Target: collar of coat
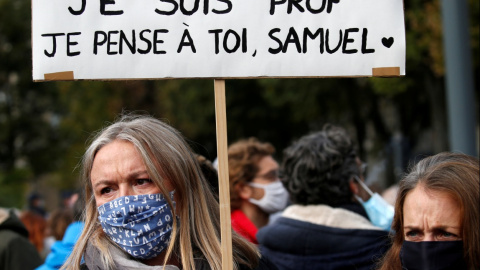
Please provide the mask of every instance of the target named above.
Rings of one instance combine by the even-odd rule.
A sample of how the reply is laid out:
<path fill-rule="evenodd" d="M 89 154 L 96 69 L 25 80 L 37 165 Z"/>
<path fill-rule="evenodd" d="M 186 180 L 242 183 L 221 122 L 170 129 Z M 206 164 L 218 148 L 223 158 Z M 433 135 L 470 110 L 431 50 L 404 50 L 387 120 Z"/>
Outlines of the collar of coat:
<path fill-rule="evenodd" d="M 284 217 L 320 225 L 331 227 L 346 229 L 357 229 L 380 230 L 381 229 L 371 224 L 369 220 L 359 214 L 340 208 L 335 208 L 325 205 L 291 205 L 285 209 L 282 215 Z"/>

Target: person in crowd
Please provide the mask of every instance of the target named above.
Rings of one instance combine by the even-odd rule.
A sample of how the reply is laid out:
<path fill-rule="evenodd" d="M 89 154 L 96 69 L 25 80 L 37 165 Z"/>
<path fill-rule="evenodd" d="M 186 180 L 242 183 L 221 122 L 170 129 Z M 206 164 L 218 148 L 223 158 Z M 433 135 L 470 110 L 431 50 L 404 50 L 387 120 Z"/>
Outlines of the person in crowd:
<path fill-rule="evenodd" d="M 79 192 L 75 190 L 67 190 L 61 192 L 62 206 L 62 208 L 69 209 L 71 209 L 72 210 L 77 200 L 78 200 Z"/>
<path fill-rule="evenodd" d="M 44 241 L 46 233 L 46 226 L 47 222 L 45 218 L 37 213 L 31 210 L 25 210 L 20 215 L 20 220 L 24 225 L 28 232 L 30 242 L 35 246 L 39 254 L 43 254 L 44 246 Z"/>
<path fill-rule="evenodd" d="M 73 215 L 71 209 L 65 208 L 59 208 L 52 212 L 49 216 L 47 220 L 46 227 L 46 233 L 45 231 L 46 236 L 44 240 L 44 247 L 43 252 L 41 255 L 42 259 L 46 257 L 50 251 L 52 245 L 57 241 L 62 240 L 65 232 L 70 223 L 72 223 L 73 219 Z"/>
<path fill-rule="evenodd" d="M 284 150 L 281 168 L 281 179 L 290 196 L 291 205 L 286 208 L 276 222 L 259 230 L 257 236 L 262 254 L 268 257 L 280 270 L 289 269 L 301 270 L 330 269 L 372 269 L 389 247 L 388 236 L 389 232 L 378 227 L 371 223 L 365 209 L 356 199 L 359 197 L 367 199 L 358 181 L 363 182 L 362 163 L 357 155 L 352 141 L 343 128 L 331 125 L 326 125 L 323 130 L 309 135 L 304 136 Z"/>
<path fill-rule="evenodd" d="M 47 213 L 44 207 L 45 202 L 43 196 L 35 192 L 32 192 L 28 198 L 28 210 L 46 219 L 47 215 Z"/>
<path fill-rule="evenodd" d="M 62 239 L 67 228 L 69 224 L 73 222 L 73 215 L 70 209 L 57 209 L 51 213 L 47 221 L 47 229 L 48 235 L 51 235 L 56 240 L 60 240 Z"/>
<path fill-rule="evenodd" d="M 84 196 L 80 196 L 77 192 L 77 195 L 75 200 L 74 205 L 66 207 L 65 211 L 69 211 L 72 221 L 66 228 L 59 241 L 54 242 L 49 251 L 50 252 L 46 258 L 44 263 L 35 270 L 49 270 L 60 269 L 64 263 L 71 253 L 83 229 L 84 224 L 82 220 L 82 213 L 85 207 Z"/>
<path fill-rule="evenodd" d="M 25 227 L 17 216 L 12 210 L 0 209 L 0 269 L 17 270 L 30 270 L 40 265 L 42 262 L 38 252 L 28 238 L 28 232 Z"/>
<path fill-rule="evenodd" d="M 417 163 L 410 172 L 399 184 L 399 189 L 395 207 L 395 214 L 392 227 L 396 232 L 391 249 L 386 254 L 379 269 L 411 270 L 416 269 L 453 269 L 457 270 L 468 269 L 480 269 L 480 202 L 479 159 L 464 154 L 444 152 L 424 159 Z"/>
<path fill-rule="evenodd" d="M 124 115 L 117 121 L 99 132 L 87 149 L 82 162 L 82 178 L 84 182 L 86 199 L 85 227 L 72 253 L 63 268 L 68 269 L 161 269 L 182 269 L 186 270 L 201 269 L 221 270 L 221 258 L 219 205 L 202 173 L 195 156 L 183 137 L 177 130 L 161 121 L 149 116 Z M 233 268 L 237 270 L 250 269 L 270 269 L 275 267 L 265 257 L 261 256 L 257 247 L 232 232 Z"/>
<path fill-rule="evenodd" d="M 258 244 L 256 236 L 258 229 L 263 227 L 269 223 L 269 216 L 274 213 L 284 209 L 288 202 L 288 194 L 280 181 L 278 176 L 279 166 L 272 156 L 275 151 L 274 147 L 269 143 L 259 141 L 255 138 L 246 139 L 238 141 L 229 146 L 228 151 L 228 159 L 230 190 L 231 210 L 231 216 L 232 226 L 234 230 L 253 243 Z"/>

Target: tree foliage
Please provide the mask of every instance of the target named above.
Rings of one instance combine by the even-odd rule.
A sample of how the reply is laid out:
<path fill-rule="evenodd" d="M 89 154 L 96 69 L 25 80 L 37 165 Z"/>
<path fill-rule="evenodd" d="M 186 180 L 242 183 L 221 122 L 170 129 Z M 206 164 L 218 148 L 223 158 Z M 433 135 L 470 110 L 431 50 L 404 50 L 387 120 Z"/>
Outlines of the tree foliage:
<path fill-rule="evenodd" d="M 121 112 L 137 112 L 150 114 L 166 121 L 181 131 L 191 144 L 194 150 L 213 160 L 216 156 L 215 113 L 213 80 L 165 80 L 104 82 L 100 81 L 52 82 L 34 83 L 31 78 L 31 2 L 24 0 L 0 0 L 0 206 L 19 206 L 26 188 L 46 175 L 52 176 L 51 184 L 60 189 L 74 188 L 78 183 L 78 172 L 76 168 L 92 133 L 115 119 Z M 249 80 L 227 80 L 226 86 L 228 138 L 229 144 L 241 138 L 254 136 L 273 143 L 277 149 L 276 157 L 280 159 L 282 150 L 294 140 L 307 133 L 321 129 L 326 122 L 345 126 L 358 143 L 360 156 L 365 160 L 391 159 L 396 138 L 401 137 L 405 150 L 404 159 L 420 153 L 433 153 L 448 149 L 444 82 L 445 72 L 443 56 L 440 1 L 405 0 L 405 21 L 407 44 L 407 76 L 398 78 L 263 79 Z M 479 73 L 478 41 L 479 37 L 479 0 L 469 0 L 474 72 Z M 476 76 L 476 102 L 478 109 L 478 76 Z"/>

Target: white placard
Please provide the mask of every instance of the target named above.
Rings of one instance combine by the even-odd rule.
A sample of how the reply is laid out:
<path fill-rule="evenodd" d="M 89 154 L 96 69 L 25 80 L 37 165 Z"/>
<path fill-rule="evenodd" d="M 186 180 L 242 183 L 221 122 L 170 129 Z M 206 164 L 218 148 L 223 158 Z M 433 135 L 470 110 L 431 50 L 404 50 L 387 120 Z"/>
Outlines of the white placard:
<path fill-rule="evenodd" d="M 405 76 L 405 36 L 403 0 L 79 0 L 32 0 L 32 42 L 33 80 L 45 80 L 47 74 L 60 74 L 65 71 L 72 75 L 69 79 L 141 79 L 168 78 L 244 78 L 267 77 L 337 77 L 372 76 L 375 70 L 395 70 L 394 76 Z"/>

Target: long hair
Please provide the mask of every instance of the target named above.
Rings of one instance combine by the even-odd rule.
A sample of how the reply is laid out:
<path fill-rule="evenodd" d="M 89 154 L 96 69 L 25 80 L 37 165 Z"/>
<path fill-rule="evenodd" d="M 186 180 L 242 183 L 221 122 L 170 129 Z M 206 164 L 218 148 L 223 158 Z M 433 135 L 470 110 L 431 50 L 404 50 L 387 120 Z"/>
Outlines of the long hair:
<path fill-rule="evenodd" d="M 395 205 L 395 214 L 392 225 L 392 229 L 397 232 L 392 238 L 393 243 L 391 248 L 386 254 L 381 263 L 380 269 L 401 269 L 400 252 L 404 240 L 403 219 L 403 208 L 406 196 L 416 187 L 421 185 L 427 190 L 444 192 L 452 196 L 459 202 L 463 214 L 462 227 L 462 236 L 464 255 L 469 269 L 478 269 L 480 265 L 480 235 L 479 230 L 480 226 L 479 187 L 479 159 L 464 154 L 444 152 L 424 159 L 412 168 L 409 174 L 400 182 L 399 187 L 398 196 Z"/>
<path fill-rule="evenodd" d="M 174 214 L 180 218 L 181 226 L 174 218 L 171 238 L 165 254 L 164 266 L 174 255 L 180 261 L 183 269 L 191 270 L 195 269 L 194 258 L 206 260 L 212 269 L 221 269 L 220 227 L 219 212 L 219 206 L 202 174 L 197 162 L 195 156 L 183 137 L 177 130 L 157 119 L 147 116 L 126 115 L 99 133 L 87 149 L 82 161 L 82 178 L 85 189 L 86 206 L 85 215 L 85 227 L 70 257 L 64 267 L 68 269 L 78 269 L 87 245 L 90 244 L 100 250 L 101 260 L 106 269 L 114 269 L 113 259 L 109 250 L 114 243 L 105 235 L 98 220 L 98 214 L 90 177 L 91 170 L 96 153 L 104 146 L 116 140 L 123 140 L 132 143 L 142 157 L 150 177 L 164 195 L 168 193 L 164 183 L 164 179 L 168 179 L 174 186 L 176 197 L 176 210 L 169 196 L 165 196 Z M 241 264 L 255 267 L 258 263 L 259 254 L 257 248 L 244 240 L 233 232 L 233 254 L 235 270 Z"/>

